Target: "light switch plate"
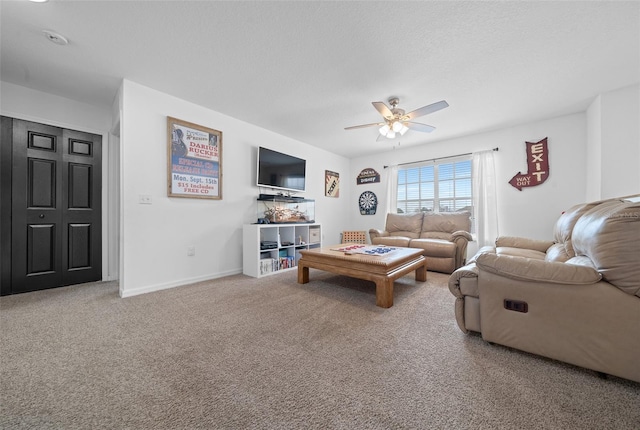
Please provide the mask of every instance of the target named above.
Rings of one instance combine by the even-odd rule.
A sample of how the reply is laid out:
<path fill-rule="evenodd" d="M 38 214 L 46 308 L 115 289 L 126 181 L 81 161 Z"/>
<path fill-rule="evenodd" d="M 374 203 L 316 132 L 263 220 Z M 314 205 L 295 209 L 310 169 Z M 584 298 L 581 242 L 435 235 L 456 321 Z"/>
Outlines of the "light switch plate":
<path fill-rule="evenodd" d="M 139 195 L 139 204 L 152 204 L 152 199 L 150 195 Z"/>

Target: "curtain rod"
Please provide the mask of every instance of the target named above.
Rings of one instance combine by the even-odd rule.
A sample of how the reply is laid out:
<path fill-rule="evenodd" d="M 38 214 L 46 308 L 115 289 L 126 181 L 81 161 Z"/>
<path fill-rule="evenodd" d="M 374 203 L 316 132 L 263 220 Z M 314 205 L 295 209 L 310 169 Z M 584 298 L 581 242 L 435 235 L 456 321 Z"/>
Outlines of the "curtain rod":
<path fill-rule="evenodd" d="M 421 160 L 398 164 L 398 167 L 399 166 L 418 163 L 429 161 L 434 161 L 443 159 L 450 158 L 458 157 L 467 155 L 471 155 L 474 153 L 462 153 L 464 154 L 460 154 L 448 156 L 429 159 Z M 498 147 L 491 149 L 494 151 L 498 151 L 500 147 Z M 384 165 L 386 166 L 383 166 L 386 170 L 389 166 Z"/>

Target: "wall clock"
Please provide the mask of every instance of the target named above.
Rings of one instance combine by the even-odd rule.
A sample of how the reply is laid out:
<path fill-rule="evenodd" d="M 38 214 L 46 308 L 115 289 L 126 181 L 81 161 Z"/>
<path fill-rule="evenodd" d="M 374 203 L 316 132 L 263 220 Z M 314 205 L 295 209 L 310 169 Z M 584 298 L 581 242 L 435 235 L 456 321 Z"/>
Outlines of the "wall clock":
<path fill-rule="evenodd" d="M 369 191 L 365 191 L 360 195 L 359 200 L 359 206 L 361 215 L 374 215 L 376 212 L 378 202 L 376 196 L 373 192 Z"/>

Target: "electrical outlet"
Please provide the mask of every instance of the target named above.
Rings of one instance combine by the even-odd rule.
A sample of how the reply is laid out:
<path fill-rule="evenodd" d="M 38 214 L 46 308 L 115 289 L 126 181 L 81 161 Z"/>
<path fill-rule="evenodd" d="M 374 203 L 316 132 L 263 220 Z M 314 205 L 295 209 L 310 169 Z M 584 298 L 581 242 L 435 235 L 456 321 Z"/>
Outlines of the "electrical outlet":
<path fill-rule="evenodd" d="M 139 195 L 139 204 L 148 204 L 148 205 L 152 204 L 152 199 L 150 195 Z"/>
<path fill-rule="evenodd" d="M 187 256 L 195 256 L 195 246 L 189 246 L 187 249 Z"/>

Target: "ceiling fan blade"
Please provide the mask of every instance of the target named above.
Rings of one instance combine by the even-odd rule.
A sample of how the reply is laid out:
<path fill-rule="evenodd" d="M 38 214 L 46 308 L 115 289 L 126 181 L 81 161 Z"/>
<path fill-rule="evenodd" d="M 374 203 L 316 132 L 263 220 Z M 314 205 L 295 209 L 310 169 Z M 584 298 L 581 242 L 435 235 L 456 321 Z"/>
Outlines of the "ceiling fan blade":
<path fill-rule="evenodd" d="M 445 108 L 450 105 L 445 101 L 443 100 L 423 107 L 415 110 L 405 115 L 405 119 L 409 120 L 435 112 Z"/>
<path fill-rule="evenodd" d="M 384 118 L 389 119 L 393 118 L 393 114 L 386 104 L 382 102 L 372 102 L 372 103 L 375 108 Z"/>
<path fill-rule="evenodd" d="M 435 127 L 426 124 L 411 122 L 404 122 L 405 126 L 412 130 L 429 133 L 436 129 L 435 128 Z"/>
<path fill-rule="evenodd" d="M 361 125 L 346 127 L 345 126 L 345 130 L 349 130 L 363 128 L 375 126 L 381 126 L 385 123 L 383 123 L 377 122 L 379 123 L 374 123 Z"/>

